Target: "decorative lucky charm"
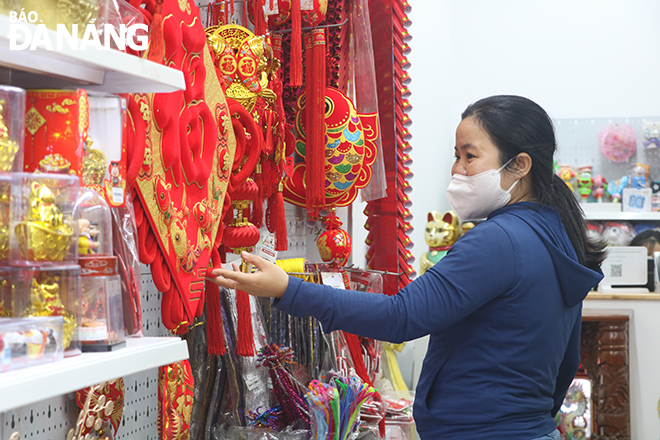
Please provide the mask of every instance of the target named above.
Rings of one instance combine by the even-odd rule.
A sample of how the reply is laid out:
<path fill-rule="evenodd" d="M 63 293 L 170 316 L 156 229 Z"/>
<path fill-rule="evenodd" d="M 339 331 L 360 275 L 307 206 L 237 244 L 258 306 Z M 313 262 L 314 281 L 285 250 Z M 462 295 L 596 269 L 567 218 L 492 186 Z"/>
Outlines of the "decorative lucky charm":
<path fill-rule="evenodd" d="M 83 418 L 84 422 L 81 427 L 80 436 L 88 435 L 96 430 L 101 437 L 105 434 L 102 427 L 107 420 L 111 426 L 116 436 L 121 420 L 124 406 L 125 388 L 123 378 L 119 378 L 111 381 L 105 382 L 99 385 L 76 391 L 76 403 L 82 412 L 87 406 L 88 412 Z M 94 407 L 98 409 L 103 408 L 103 410 L 94 411 Z M 89 405 L 86 404 L 89 398 Z"/>
<path fill-rule="evenodd" d="M 352 244 L 350 235 L 344 230 L 339 227 L 343 224 L 333 212 L 326 220 L 325 232 L 321 233 L 317 241 L 317 247 L 322 260 L 336 267 L 344 266 L 347 262 L 351 254 Z"/>
<path fill-rule="evenodd" d="M 117 425 L 121 419 L 121 415 L 123 408 L 124 392 L 122 379 L 121 390 L 113 387 L 107 396 L 103 390 L 105 389 L 104 384 L 94 385 L 85 390 L 84 396 L 77 393 L 76 400 L 81 409 L 77 419 L 75 428 L 70 429 L 65 440 L 85 440 L 93 438 L 98 438 L 101 440 L 108 440 L 111 438 L 110 433 L 105 432 L 105 422 L 114 415 L 117 417 L 116 406 L 119 405 Z M 111 396 L 121 400 L 121 402 L 112 400 Z"/>
<path fill-rule="evenodd" d="M 424 236 L 425 241 L 430 248 L 422 257 L 420 261 L 420 276 L 443 258 L 451 247 L 460 237 L 463 231 L 461 227 L 459 218 L 454 212 L 449 211 L 444 214 L 434 211 L 430 211 L 428 215 Z"/>
<path fill-rule="evenodd" d="M 281 38 L 272 38 L 275 43 L 272 48 L 264 36 L 255 35 L 248 29 L 235 25 L 213 26 L 206 29 L 207 39 L 214 52 L 216 68 L 225 88 L 227 96 L 242 106 L 252 118 L 255 125 L 261 129 L 262 139 L 258 162 L 253 170 L 253 176 L 259 190 L 254 201 L 249 221 L 259 227 L 263 226 L 263 201 L 268 198 L 267 224 L 269 231 L 276 234 L 276 250 L 281 251 L 287 249 L 286 223 L 282 194 L 282 180 L 286 142 L 286 123 L 282 99 L 282 83 L 278 75 L 280 69 L 279 54 L 282 50 L 277 46 L 277 57 L 274 46 L 281 43 Z"/>
<path fill-rule="evenodd" d="M 62 261 L 68 253 L 73 234 L 73 229 L 71 225 L 65 222 L 62 212 L 55 202 L 55 196 L 52 190 L 48 186 L 37 181 L 32 181 L 29 196 L 30 209 L 26 220 L 16 225 L 15 230 L 18 245 L 21 255 L 31 261 Z"/>
<path fill-rule="evenodd" d="M 377 114 L 358 114 L 352 102 L 341 91 L 326 86 L 325 103 L 325 123 L 326 127 L 325 138 L 324 165 L 325 177 L 324 181 L 325 195 L 325 202 L 323 206 L 317 206 L 316 211 L 334 206 L 347 206 L 355 200 L 359 189 L 364 188 L 370 181 L 372 174 L 371 166 L 375 160 L 377 152 L 375 141 L 378 136 Z M 295 165 L 292 176 L 284 181 L 284 200 L 298 206 L 306 206 L 306 198 L 309 188 L 306 183 L 307 162 Z M 305 94 L 298 99 L 298 109 L 295 120 L 298 136 L 295 151 L 302 157 L 307 157 L 306 145 L 307 133 L 305 123 Z"/>
<path fill-rule="evenodd" d="M 0 98 L 0 171 L 9 171 L 13 168 L 14 159 L 18 151 L 19 147 L 18 143 L 9 137 L 8 129 L 3 120 L 3 107 L 6 102 Z"/>
<path fill-rule="evenodd" d="M 21 317 L 63 316 L 63 345 L 65 350 L 69 348 L 73 338 L 77 323 L 76 316 L 70 311 L 65 308 L 60 295 L 60 278 L 56 276 L 45 275 L 41 275 L 37 278 L 32 278 L 30 289 L 30 304 L 21 312 Z"/>
<path fill-rule="evenodd" d="M 164 61 L 168 66 L 182 71 L 186 85 L 185 90 L 168 93 L 132 95 L 129 105 L 129 116 L 128 151 L 130 156 L 142 158 L 136 172 L 135 209 L 141 261 L 150 265 L 155 285 L 162 293 L 162 316 L 165 327 L 179 334 L 185 333 L 196 317 L 202 314 L 205 301 L 205 276 L 217 236 L 221 230 L 220 217 L 231 171 L 235 148 L 235 139 L 230 115 L 200 20 L 199 10 L 191 0 L 161 2 L 148 12 L 163 16 Z M 127 169 L 134 169 L 132 162 Z M 157 28 L 155 18 L 152 27 Z"/>
<path fill-rule="evenodd" d="M 168 365 L 159 368 L 159 379 L 158 388 L 159 406 L 157 426 L 161 439 L 174 440 L 185 440 L 190 438 L 190 423 L 193 401 L 194 380 L 189 361 L 185 360 Z"/>

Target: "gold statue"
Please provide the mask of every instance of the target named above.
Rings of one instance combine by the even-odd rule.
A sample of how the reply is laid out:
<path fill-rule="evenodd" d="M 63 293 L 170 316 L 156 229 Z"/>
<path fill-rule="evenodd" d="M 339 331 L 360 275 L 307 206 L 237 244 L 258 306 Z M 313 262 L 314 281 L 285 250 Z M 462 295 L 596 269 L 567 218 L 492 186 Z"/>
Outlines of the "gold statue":
<path fill-rule="evenodd" d="M 0 171 L 11 171 L 13 166 L 14 160 L 19 148 L 19 146 L 17 142 L 9 138 L 8 130 L 3 119 L 3 107 L 6 102 L 0 98 Z"/>
<path fill-rule="evenodd" d="M 26 220 L 18 224 L 15 229 L 19 249 L 23 257 L 31 261 L 62 261 L 68 253 L 73 235 L 73 227 L 64 221 L 63 213 L 55 203 L 55 195 L 49 187 L 37 181 L 32 181 L 29 199 L 30 208 Z"/>
<path fill-rule="evenodd" d="M 475 226 L 472 222 L 465 223 L 461 226 L 459 218 L 453 211 L 449 211 L 444 214 L 434 211 L 428 212 L 428 221 L 424 235 L 425 242 L 429 245 L 429 251 L 424 254 L 420 261 L 420 275 L 430 268 L 443 258 L 454 243 L 468 230 Z"/>
<path fill-rule="evenodd" d="M 76 325 L 76 318 L 73 313 L 65 309 L 59 294 L 60 288 L 60 277 L 46 275 L 37 280 L 37 278 L 32 279 L 30 290 L 30 304 L 21 314 L 22 317 L 56 316 L 62 316 L 64 320 L 63 329 L 64 349 L 67 349 L 71 343 Z"/>

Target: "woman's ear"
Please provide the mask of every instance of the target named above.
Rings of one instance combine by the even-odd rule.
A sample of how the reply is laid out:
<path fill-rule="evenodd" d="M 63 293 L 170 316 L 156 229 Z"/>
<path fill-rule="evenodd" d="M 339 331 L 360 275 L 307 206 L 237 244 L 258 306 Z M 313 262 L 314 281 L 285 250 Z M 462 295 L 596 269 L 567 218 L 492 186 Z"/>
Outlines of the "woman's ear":
<path fill-rule="evenodd" d="M 532 159 L 527 153 L 523 152 L 518 154 L 513 164 L 514 165 L 511 170 L 516 175 L 521 178 L 525 177 L 530 171 L 532 166 Z"/>

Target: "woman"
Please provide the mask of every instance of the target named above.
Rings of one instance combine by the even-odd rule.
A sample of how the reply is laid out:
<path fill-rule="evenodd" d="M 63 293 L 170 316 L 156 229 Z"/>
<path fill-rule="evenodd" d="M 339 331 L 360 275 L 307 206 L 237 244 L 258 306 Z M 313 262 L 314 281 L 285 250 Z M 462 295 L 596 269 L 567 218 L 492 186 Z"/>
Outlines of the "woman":
<path fill-rule="evenodd" d="M 216 268 L 214 281 L 225 287 L 241 289 L 255 295 L 274 297 L 277 308 L 295 316 L 313 316 L 321 321 L 326 331 L 341 330 L 394 343 L 431 335 L 416 394 L 414 416 L 421 439 L 560 439 L 553 418 L 580 363 L 581 304 L 591 287 L 596 285 L 602 277 L 599 267 L 604 257 L 604 244 L 589 242 L 580 206 L 566 184 L 552 172 L 556 143 L 552 123 L 545 111 L 531 100 L 515 96 L 492 96 L 468 106 L 456 131 L 455 159 L 447 197 L 461 219 L 489 218 L 459 239 L 442 260 L 396 295 L 392 296 L 337 290 L 292 279 L 274 265 L 246 253 L 243 257 L 260 271 L 250 275 Z"/>

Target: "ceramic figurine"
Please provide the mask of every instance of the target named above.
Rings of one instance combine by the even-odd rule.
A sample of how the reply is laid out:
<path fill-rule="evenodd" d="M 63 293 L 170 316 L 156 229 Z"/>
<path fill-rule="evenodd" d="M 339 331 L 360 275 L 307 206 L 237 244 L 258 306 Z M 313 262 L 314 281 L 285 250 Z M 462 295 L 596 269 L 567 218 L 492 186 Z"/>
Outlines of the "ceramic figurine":
<path fill-rule="evenodd" d="M 576 175 L 571 166 L 567 165 L 561 165 L 559 171 L 558 175 L 568 186 L 573 193 L 574 191 L 573 181 L 575 180 Z"/>
<path fill-rule="evenodd" d="M 649 171 L 649 167 L 650 166 L 638 163 L 632 168 L 632 187 L 639 189 L 647 187 L 648 175 Z"/>
<path fill-rule="evenodd" d="M 583 202 L 587 202 L 592 191 L 594 185 L 594 181 L 592 178 L 592 166 L 583 166 L 578 169 L 578 173 L 577 184 L 579 192 Z"/>
<path fill-rule="evenodd" d="M 435 211 L 431 211 L 428 215 L 428 221 L 424 235 L 425 242 L 429 245 L 429 251 L 422 256 L 420 263 L 420 275 L 434 265 L 446 254 L 449 249 L 458 239 L 463 234 L 458 216 L 450 210 L 443 215 Z"/>
<path fill-rule="evenodd" d="M 607 183 L 606 179 L 599 174 L 594 177 L 593 182 L 593 189 L 592 194 L 595 200 L 600 203 L 604 200 L 602 199 L 607 196 L 605 189 Z"/>
<path fill-rule="evenodd" d="M 623 176 L 622 178 L 615 181 L 608 182 L 607 187 L 607 191 L 612 198 L 612 202 L 616 203 L 620 201 L 622 196 L 622 190 L 628 186 L 629 178 L 628 176 Z"/>

